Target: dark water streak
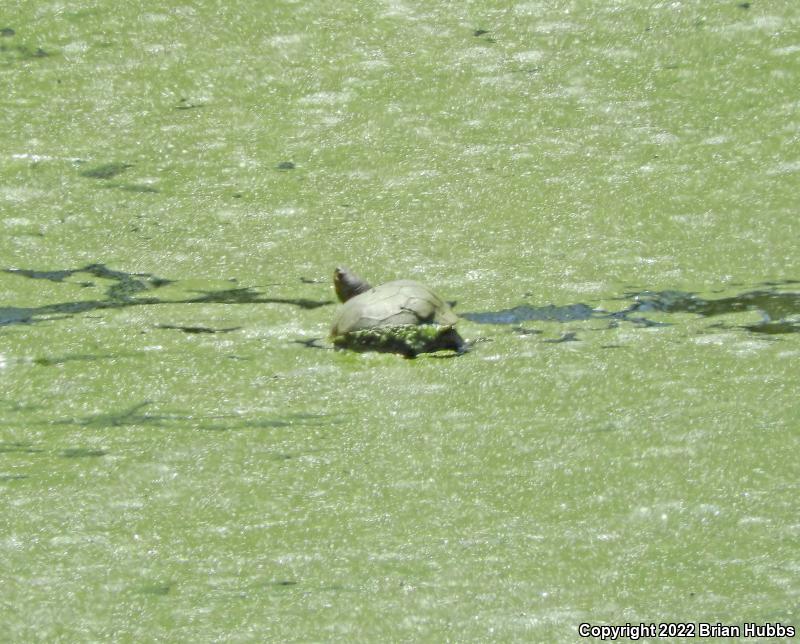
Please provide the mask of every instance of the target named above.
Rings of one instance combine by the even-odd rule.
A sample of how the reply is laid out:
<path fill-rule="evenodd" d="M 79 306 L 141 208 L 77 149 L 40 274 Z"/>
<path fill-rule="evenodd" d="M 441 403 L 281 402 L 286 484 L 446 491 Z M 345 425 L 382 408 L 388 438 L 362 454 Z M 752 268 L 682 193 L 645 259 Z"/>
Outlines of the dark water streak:
<path fill-rule="evenodd" d="M 46 271 L 12 268 L 3 270 L 7 273 L 34 279 L 42 279 L 54 282 L 61 282 L 76 274 L 85 274 L 114 282 L 106 291 L 106 299 L 66 302 L 44 305 L 37 307 L 0 307 L 0 326 L 19 324 L 29 324 L 41 321 L 66 318 L 90 311 L 148 305 L 171 304 L 206 304 L 210 303 L 233 304 L 285 304 L 310 309 L 331 304 L 330 300 L 319 301 L 302 298 L 283 298 L 269 297 L 250 287 L 240 287 L 211 291 L 201 291 L 199 295 L 180 299 L 166 299 L 150 295 L 140 296 L 176 281 L 144 273 L 129 273 L 111 269 L 102 264 L 92 264 L 81 268 Z M 88 287 L 93 286 L 93 282 L 82 282 L 82 286 Z M 194 329 L 180 328 L 188 333 Z M 198 328 L 197 332 L 206 332 Z"/>
<path fill-rule="evenodd" d="M 504 310 L 462 313 L 460 317 L 479 324 L 517 324 L 530 321 L 567 323 L 595 319 L 609 320 L 612 325 L 623 321 L 641 327 L 667 326 L 672 323 L 650 319 L 647 315 L 651 313 L 690 313 L 705 317 L 758 310 L 762 317 L 760 322 L 739 327 L 753 332 L 771 335 L 800 332 L 800 292 L 783 291 L 778 288 L 800 283 L 796 279 L 762 284 L 760 288 L 721 298 L 703 298 L 695 293 L 670 290 L 655 291 L 645 290 L 627 293 L 620 299 L 630 304 L 620 311 L 611 312 L 582 303 L 538 306 L 524 304 Z M 113 283 L 105 290 L 106 299 L 54 303 L 35 307 L 0 307 L 0 326 L 31 323 L 66 318 L 91 311 L 149 305 L 170 304 L 284 304 L 310 309 L 333 304 L 331 300 L 269 297 L 252 287 L 244 287 L 207 291 L 202 291 L 197 295 L 179 299 L 160 298 L 152 293 L 176 281 L 146 273 L 131 273 L 111 269 L 102 264 L 91 264 L 80 268 L 45 271 L 14 268 L 4 269 L 5 273 L 59 283 L 77 274 L 108 280 Z M 221 333 L 236 330 L 235 328 L 214 329 L 206 327 L 163 324 L 161 328 L 178 330 L 188 333 Z M 85 287 L 95 286 L 92 281 L 78 282 Z"/>
<path fill-rule="evenodd" d="M 756 333 L 772 334 L 795 333 L 800 332 L 800 293 L 780 291 L 777 286 L 798 284 L 796 280 L 787 280 L 783 282 L 766 284 L 769 288 L 747 291 L 736 295 L 714 299 L 703 298 L 694 293 L 678 291 L 643 291 L 626 293 L 622 300 L 631 302 L 628 307 L 616 312 L 610 312 L 581 303 L 561 306 L 549 305 L 537 307 L 524 304 L 513 308 L 496 311 L 463 313 L 461 317 L 480 324 L 516 324 L 527 321 L 547 321 L 564 322 L 583 321 L 593 319 L 606 319 L 616 322 L 622 321 L 645 327 L 665 326 L 671 323 L 649 319 L 647 313 L 689 313 L 709 317 L 756 310 L 763 317 L 761 322 L 740 327 Z"/>

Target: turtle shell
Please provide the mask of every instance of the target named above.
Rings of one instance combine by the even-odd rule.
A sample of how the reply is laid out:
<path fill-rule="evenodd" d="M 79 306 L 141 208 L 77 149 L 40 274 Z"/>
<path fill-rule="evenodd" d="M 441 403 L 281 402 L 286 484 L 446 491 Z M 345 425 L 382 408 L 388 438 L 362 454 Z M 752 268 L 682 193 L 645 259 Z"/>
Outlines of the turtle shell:
<path fill-rule="evenodd" d="M 459 320 L 448 304 L 437 295 L 428 287 L 418 282 L 409 280 L 399 280 L 383 284 L 351 298 L 343 304 L 334 321 L 332 331 L 334 337 L 353 332 L 377 328 L 429 324 L 451 327 Z"/>

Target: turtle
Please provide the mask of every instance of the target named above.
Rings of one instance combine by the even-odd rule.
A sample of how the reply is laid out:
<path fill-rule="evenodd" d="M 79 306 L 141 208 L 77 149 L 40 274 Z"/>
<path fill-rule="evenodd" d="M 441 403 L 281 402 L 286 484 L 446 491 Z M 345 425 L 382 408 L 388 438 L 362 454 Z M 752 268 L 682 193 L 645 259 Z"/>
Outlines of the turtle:
<path fill-rule="evenodd" d="M 336 268 L 333 277 L 334 288 L 338 298 L 343 304 L 335 317 L 331 331 L 331 337 L 335 346 L 360 351 L 377 351 L 397 353 L 413 358 L 420 353 L 450 350 L 460 353 L 466 352 L 466 344 L 454 327 L 458 320 L 450 305 L 424 284 L 410 280 L 398 280 L 385 283 L 374 287 L 346 268 Z"/>

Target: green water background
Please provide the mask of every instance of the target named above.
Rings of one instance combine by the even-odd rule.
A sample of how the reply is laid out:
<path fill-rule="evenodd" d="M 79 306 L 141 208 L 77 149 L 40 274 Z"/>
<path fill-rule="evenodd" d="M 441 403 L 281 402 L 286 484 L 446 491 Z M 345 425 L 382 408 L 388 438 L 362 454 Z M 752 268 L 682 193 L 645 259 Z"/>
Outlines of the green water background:
<path fill-rule="evenodd" d="M 752 333 L 765 314 L 748 306 L 713 317 L 655 310 L 645 324 L 601 318 L 458 325 L 475 349 L 455 359 L 322 351 L 333 314 L 331 269 L 345 263 L 376 283 L 403 276 L 428 282 L 462 313 L 585 303 L 607 311 L 623 310 L 636 292 L 694 292 L 705 298 L 734 298 L 764 287 L 778 295 L 799 290 L 798 224 L 800 8 L 795 2 L 344 2 L 113 3 L 102 1 L 72 4 L 11 2 L 0 13 L 0 268 L 18 270 L 0 273 L 0 628 L 8 641 L 575 641 L 580 622 L 797 622 L 800 587 L 798 334 Z M 778 310 L 794 330 L 799 310 Z"/>

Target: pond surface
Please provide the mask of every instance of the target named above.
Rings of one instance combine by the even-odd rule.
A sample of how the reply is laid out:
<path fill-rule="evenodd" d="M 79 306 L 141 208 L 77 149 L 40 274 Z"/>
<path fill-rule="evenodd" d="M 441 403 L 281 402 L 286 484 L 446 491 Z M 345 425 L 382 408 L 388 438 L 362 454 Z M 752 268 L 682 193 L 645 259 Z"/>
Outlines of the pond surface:
<path fill-rule="evenodd" d="M 233 2 L 210 6 L 98 2 L 13 2 L 0 18 L 0 132 L 0 496 L 1 622 L 8 641 L 576 641 L 579 623 L 699 622 L 800 624 L 800 387 L 800 225 L 797 188 L 800 170 L 800 4 L 786 1 L 558 2 Z M 454 305 L 473 350 L 456 358 L 432 353 L 410 361 L 394 355 L 333 351 L 327 335 L 336 308 L 330 279 L 335 266 L 348 265 L 373 283 L 408 277 L 427 283 Z"/>

